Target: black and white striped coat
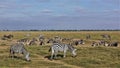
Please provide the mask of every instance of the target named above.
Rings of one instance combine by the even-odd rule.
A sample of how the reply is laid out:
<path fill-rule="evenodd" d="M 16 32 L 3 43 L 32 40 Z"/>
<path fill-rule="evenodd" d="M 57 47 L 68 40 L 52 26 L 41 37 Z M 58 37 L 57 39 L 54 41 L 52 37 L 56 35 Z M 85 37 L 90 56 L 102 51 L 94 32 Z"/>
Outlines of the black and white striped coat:
<path fill-rule="evenodd" d="M 49 51 L 51 51 L 51 58 L 49 59 L 53 59 L 53 55 L 54 55 L 56 59 L 57 57 L 57 55 L 59 51 L 64 52 L 63 58 L 64 57 L 66 57 L 66 53 L 68 49 L 72 54 L 74 56 L 76 56 L 76 52 L 77 48 L 76 50 L 72 45 L 66 44 L 55 43 L 50 47 Z"/>
<path fill-rule="evenodd" d="M 30 60 L 29 57 L 29 53 L 24 46 L 24 44 L 20 43 L 19 43 L 12 45 L 10 48 L 10 57 L 14 58 L 14 54 L 16 53 L 23 54 L 24 55 L 26 60 L 29 61 Z"/>

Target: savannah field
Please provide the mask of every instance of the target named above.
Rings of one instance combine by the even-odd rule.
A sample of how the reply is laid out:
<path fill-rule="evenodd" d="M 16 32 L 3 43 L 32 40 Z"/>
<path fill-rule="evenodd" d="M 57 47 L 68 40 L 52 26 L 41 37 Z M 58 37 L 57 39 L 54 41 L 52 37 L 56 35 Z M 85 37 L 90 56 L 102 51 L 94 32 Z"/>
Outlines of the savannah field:
<path fill-rule="evenodd" d="M 11 39 L 7 40 L 1 40 L 0 38 L 0 68 L 120 68 L 120 31 L 0 31 L 0 37 L 1 39 L 3 35 L 11 34 L 15 36 Z M 50 47 L 51 44 L 46 44 L 42 46 L 39 45 L 25 46 L 30 53 L 30 57 L 31 61 L 29 62 L 25 61 L 21 54 L 18 58 L 11 59 L 10 57 L 9 59 L 9 49 L 12 44 L 16 43 L 16 39 L 17 40 L 24 38 L 26 34 L 28 34 L 29 32 L 30 36 L 29 38 L 37 37 L 41 34 L 45 36 L 45 38 L 51 38 L 57 36 L 59 36 L 63 38 L 70 38 L 79 39 L 83 39 L 85 40 L 85 44 L 83 45 L 74 46 L 77 50 L 77 57 L 73 58 L 73 56 L 72 58 L 70 52 L 67 52 L 67 56 L 66 58 L 62 58 L 63 54 L 64 53 L 60 52 L 57 59 L 53 60 L 52 61 L 48 59 L 50 57 L 51 53 L 49 52 L 48 51 Z M 111 35 L 112 39 L 111 41 L 115 41 L 119 42 L 119 46 L 117 47 L 110 47 L 100 46 L 92 47 L 91 45 L 92 41 L 96 41 L 100 39 L 104 39 L 100 36 L 102 34 L 107 34 Z M 89 34 L 91 35 L 91 39 L 87 40 L 86 39 L 86 35 Z"/>

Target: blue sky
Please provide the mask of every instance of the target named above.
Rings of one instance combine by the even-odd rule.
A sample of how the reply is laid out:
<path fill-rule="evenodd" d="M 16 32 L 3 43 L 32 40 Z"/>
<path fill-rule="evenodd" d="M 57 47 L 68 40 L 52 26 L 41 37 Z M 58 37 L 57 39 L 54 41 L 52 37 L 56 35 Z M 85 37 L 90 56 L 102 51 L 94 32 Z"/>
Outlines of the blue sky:
<path fill-rule="evenodd" d="M 79 29 L 77 30 L 86 29 L 120 29 L 120 0 L 0 0 L 0 28 L 1 30 L 5 29 L 14 30 L 18 30 L 40 29 L 38 30 L 51 29 L 63 30 L 66 29 Z"/>

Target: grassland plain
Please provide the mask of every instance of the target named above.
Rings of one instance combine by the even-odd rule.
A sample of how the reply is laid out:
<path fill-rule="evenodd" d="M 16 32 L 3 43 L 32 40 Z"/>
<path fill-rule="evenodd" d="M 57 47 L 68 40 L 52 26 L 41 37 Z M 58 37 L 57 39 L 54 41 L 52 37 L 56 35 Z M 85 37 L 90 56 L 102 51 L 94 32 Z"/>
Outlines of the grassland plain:
<path fill-rule="evenodd" d="M 104 46 L 96 47 L 91 47 L 91 43 L 93 40 L 97 40 L 102 39 L 100 35 L 103 34 L 107 34 L 111 35 L 112 39 L 112 41 L 118 41 L 120 44 L 120 31 L 76 31 L 78 32 L 72 31 L 66 31 L 68 32 L 62 31 L 0 31 L 0 38 L 5 34 L 13 34 L 14 36 L 14 38 L 10 40 L 0 40 L 0 68 L 120 68 L 120 47 L 102 47 Z M 59 53 L 58 58 L 55 60 L 51 61 L 48 59 L 50 56 L 50 52 L 48 52 L 49 48 L 51 44 L 46 44 L 42 46 L 32 45 L 34 46 L 26 46 L 27 50 L 30 52 L 31 62 L 28 62 L 23 59 L 25 58 L 21 58 L 22 56 L 21 54 L 20 57 L 13 59 L 9 58 L 9 48 L 11 44 L 12 44 L 16 42 L 14 41 L 25 37 L 27 33 L 31 35 L 30 38 L 37 37 L 41 34 L 45 36 L 47 38 L 51 38 L 55 36 L 58 36 L 66 38 L 85 39 L 86 35 L 89 34 L 93 37 L 89 40 L 85 40 L 86 42 L 86 44 L 84 45 L 75 46 L 76 49 L 77 47 L 77 57 L 73 58 L 69 52 L 68 53 L 66 58 L 62 58 L 62 53 Z"/>

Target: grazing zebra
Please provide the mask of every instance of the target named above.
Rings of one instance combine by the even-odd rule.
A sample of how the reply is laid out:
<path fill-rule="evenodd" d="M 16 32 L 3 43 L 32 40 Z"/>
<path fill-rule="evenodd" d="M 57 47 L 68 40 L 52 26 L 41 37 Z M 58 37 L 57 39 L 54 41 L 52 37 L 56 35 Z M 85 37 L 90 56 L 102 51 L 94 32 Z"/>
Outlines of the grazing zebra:
<path fill-rule="evenodd" d="M 48 39 L 47 43 L 60 43 L 60 40 L 53 39 L 51 38 L 52 39 Z"/>
<path fill-rule="evenodd" d="M 98 42 L 93 41 L 92 44 L 92 46 L 99 46 L 101 44 Z"/>
<path fill-rule="evenodd" d="M 63 38 L 62 37 L 61 42 L 71 42 L 72 40 L 72 38 Z"/>
<path fill-rule="evenodd" d="M 54 40 L 51 38 L 52 39 L 48 39 L 47 43 L 53 43 Z"/>
<path fill-rule="evenodd" d="M 97 41 L 93 41 L 92 43 L 92 46 L 99 46 L 103 45 L 104 46 L 108 46 L 107 41 L 101 40 Z"/>
<path fill-rule="evenodd" d="M 74 58 L 77 54 L 76 53 L 77 48 L 76 50 L 72 45 L 67 44 L 63 44 L 55 43 L 50 47 L 49 51 L 51 51 L 51 58 L 50 58 L 52 61 L 53 57 L 54 54 L 54 58 L 57 58 L 57 55 L 59 51 L 64 52 L 63 58 L 64 57 L 66 57 L 66 53 L 68 49 L 72 54 Z"/>
<path fill-rule="evenodd" d="M 19 40 L 16 42 L 23 43 L 24 45 L 28 45 L 29 41 L 30 42 L 29 38 L 24 38 Z"/>
<path fill-rule="evenodd" d="M 83 39 L 79 40 L 72 41 L 74 42 L 72 43 L 76 45 L 83 44 L 84 46 L 85 43 Z"/>
<path fill-rule="evenodd" d="M 18 40 L 18 42 L 26 42 L 30 39 L 28 38 L 25 38 Z"/>
<path fill-rule="evenodd" d="M 102 38 L 103 38 L 111 40 L 111 36 L 107 34 L 103 34 L 102 36 L 101 34 Z"/>
<path fill-rule="evenodd" d="M 27 52 L 27 51 L 22 43 L 17 43 L 19 44 L 12 45 L 10 48 L 10 57 L 14 58 L 14 55 L 15 53 L 22 54 L 24 55 L 26 60 L 29 61 L 30 60 L 29 56 L 29 52 Z"/>
<path fill-rule="evenodd" d="M 31 40 L 30 41 L 28 45 L 37 45 L 38 44 L 38 40 L 35 38 L 34 38 Z"/>

